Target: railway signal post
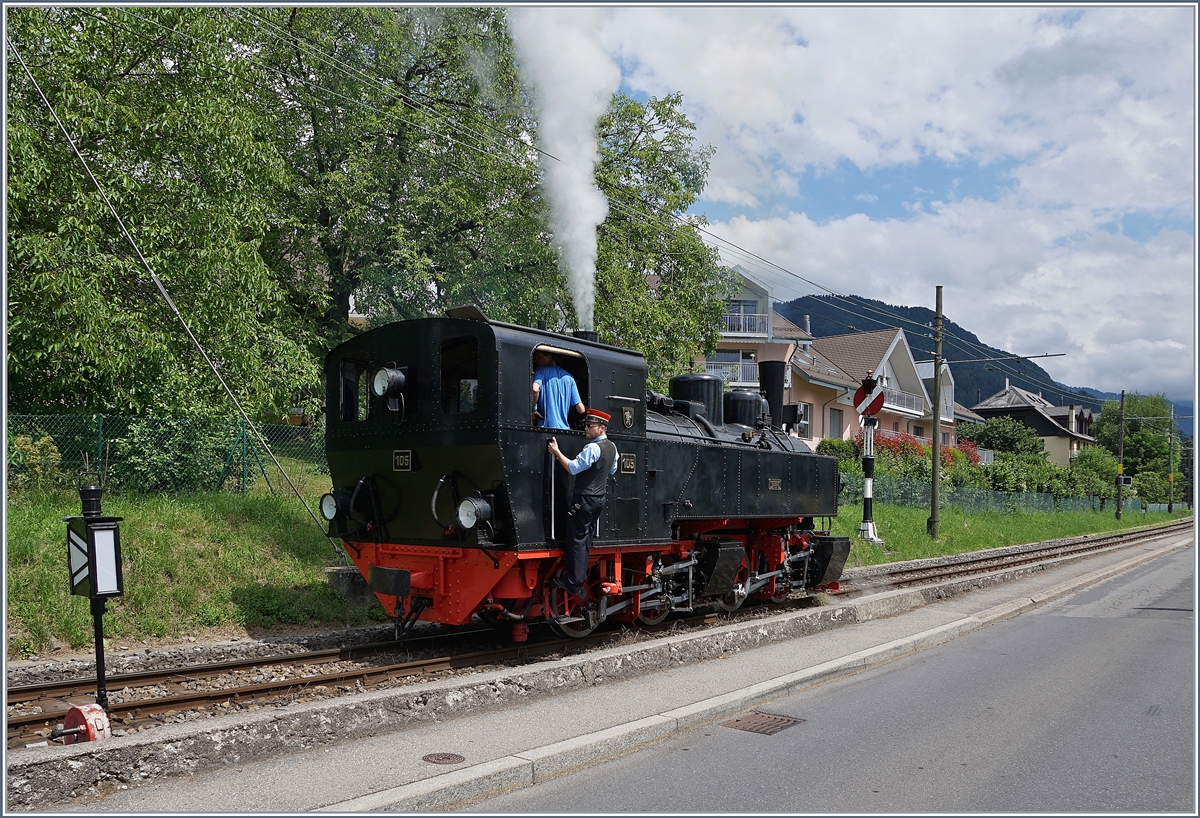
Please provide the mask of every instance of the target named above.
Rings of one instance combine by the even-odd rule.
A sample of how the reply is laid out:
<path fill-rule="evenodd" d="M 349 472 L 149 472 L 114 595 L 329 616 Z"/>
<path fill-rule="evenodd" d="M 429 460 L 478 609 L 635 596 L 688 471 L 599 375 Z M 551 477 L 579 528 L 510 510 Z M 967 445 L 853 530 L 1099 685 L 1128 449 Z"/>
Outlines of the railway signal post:
<path fill-rule="evenodd" d="M 107 598 L 123 595 L 123 590 L 119 530 L 120 517 L 106 517 L 101 514 L 102 488 L 98 485 L 81 485 L 79 487 L 82 509 L 82 515 L 62 518 L 67 524 L 68 565 L 71 594 L 90 597 L 94 628 L 96 657 L 97 691 L 96 701 L 100 708 L 107 710 L 108 700 L 105 682 L 103 633 L 102 619 Z"/>
<path fill-rule="evenodd" d="M 884 391 L 869 370 L 854 398 L 855 409 L 860 413 L 864 432 L 862 461 L 864 478 L 863 497 L 863 520 L 860 526 L 859 536 L 864 540 L 875 543 L 882 543 L 873 520 L 873 507 L 874 434 L 878 421 L 875 416 L 882 407 L 884 400 Z"/>

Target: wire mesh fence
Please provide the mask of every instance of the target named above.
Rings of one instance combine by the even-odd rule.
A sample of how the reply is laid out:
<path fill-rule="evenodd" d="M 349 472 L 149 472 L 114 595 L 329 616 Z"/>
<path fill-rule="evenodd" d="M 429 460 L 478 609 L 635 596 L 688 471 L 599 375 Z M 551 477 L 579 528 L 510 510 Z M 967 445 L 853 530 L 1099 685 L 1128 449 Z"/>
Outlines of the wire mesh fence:
<path fill-rule="evenodd" d="M 953 507 L 972 512 L 1045 511 L 1116 511 L 1116 500 L 1098 497 L 1078 496 L 1057 497 L 1048 493 L 1022 492 L 1004 492 L 943 485 L 940 492 L 940 507 Z M 932 484 L 916 480 L 886 476 L 875 476 L 873 486 L 873 503 L 922 508 L 929 508 L 932 501 Z M 862 503 L 864 476 L 854 473 L 842 473 L 842 480 L 846 487 L 841 502 Z M 1142 511 L 1142 501 L 1136 497 L 1125 499 L 1122 505 L 1123 511 Z"/>
<path fill-rule="evenodd" d="M 81 471 L 98 474 L 108 490 L 134 490 L 145 493 L 220 490 L 245 491 L 261 479 L 274 491 L 278 471 L 259 439 L 259 434 L 285 468 L 327 474 L 323 427 L 262 423 L 249 424 L 237 418 L 171 419 L 97 415 L 10 415 L 7 419 L 8 480 L 11 488 L 67 484 L 76 480 Z"/>

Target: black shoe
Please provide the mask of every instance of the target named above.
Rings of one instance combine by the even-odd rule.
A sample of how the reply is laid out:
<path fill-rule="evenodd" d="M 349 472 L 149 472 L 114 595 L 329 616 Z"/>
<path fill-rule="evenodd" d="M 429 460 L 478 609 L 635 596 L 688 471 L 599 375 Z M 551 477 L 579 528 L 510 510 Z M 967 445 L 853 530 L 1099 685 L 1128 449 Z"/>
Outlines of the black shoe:
<path fill-rule="evenodd" d="M 574 596 L 582 602 L 586 597 L 586 591 L 584 586 L 573 589 L 561 574 L 557 574 L 550 579 L 548 585 L 551 587 L 560 589 Z"/>

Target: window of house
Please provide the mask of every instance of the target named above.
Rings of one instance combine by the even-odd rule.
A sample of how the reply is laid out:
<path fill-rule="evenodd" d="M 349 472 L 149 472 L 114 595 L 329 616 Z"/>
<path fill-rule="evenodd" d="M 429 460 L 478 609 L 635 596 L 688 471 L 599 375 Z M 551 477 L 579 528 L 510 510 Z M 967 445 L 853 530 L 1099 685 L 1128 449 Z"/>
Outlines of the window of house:
<path fill-rule="evenodd" d="M 924 437 L 924 430 L 923 426 L 919 426 L 913 425 L 913 435 L 916 437 Z"/>
<path fill-rule="evenodd" d="M 366 375 L 367 366 L 365 362 L 346 358 L 342 363 L 341 371 L 340 420 L 344 422 L 355 422 L 365 420 L 368 412 L 368 379 Z"/>
<path fill-rule="evenodd" d="M 473 412 L 479 404 L 479 364 L 478 341 L 474 336 L 450 339 L 443 342 L 441 348 L 441 396 L 443 411 L 453 414 Z"/>
<path fill-rule="evenodd" d="M 892 426 L 892 431 L 895 432 L 899 432 L 899 425 L 898 421 L 893 421 Z"/>
<path fill-rule="evenodd" d="M 829 409 L 829 437 L 833 438 L 835 437 L 839 438 L 842 436 L 843 424 L 843 410 L 834 408 Z"/>
<path fill-rule="evenodd" d="M 811 439 L 811 431 L 812 403 L 799 403 L 798 416 L 798 420 L 796 426 L 796 431 L 799 437 Z"/>
<path fill-rule="evenodd" d="M 949 446 L 949 434 L 945 432 L 941 432 L 941 445 L 945 446 Z"/>

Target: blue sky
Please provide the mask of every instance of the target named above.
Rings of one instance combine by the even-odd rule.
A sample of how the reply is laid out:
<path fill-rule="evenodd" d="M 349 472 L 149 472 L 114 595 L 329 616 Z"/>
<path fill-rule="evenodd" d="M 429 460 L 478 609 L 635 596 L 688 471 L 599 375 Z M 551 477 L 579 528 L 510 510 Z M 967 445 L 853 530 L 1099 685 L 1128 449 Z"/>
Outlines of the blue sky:
<path fill-rule="evenodd" d="M 818 166 L 805 168 L 799 180 L 799 195 L 774 199 L 755 207 L 738 206 L 702 198 L 691 211 L 702 212 L 712 221 L 726 221 L 738 215 L 754 219 L 801 211 L 814 221 L 822 224 L 858 213 L 864 214 L 873 220 L 906 219 L 935 201 L 949 202 L 970 197 L 996 202 L 1004 192 L 1011 192 L 1015 182 L 1011 172 L 1016 164 L 1015 160 L 994 161 L 985 165 L 969 160 L 950 162 L 927 156 L 915 162 L 878 168 L 865 173 L 846 158 L 829 168 Z"/>

